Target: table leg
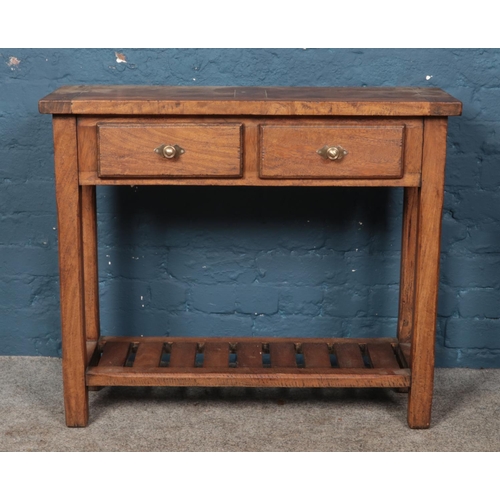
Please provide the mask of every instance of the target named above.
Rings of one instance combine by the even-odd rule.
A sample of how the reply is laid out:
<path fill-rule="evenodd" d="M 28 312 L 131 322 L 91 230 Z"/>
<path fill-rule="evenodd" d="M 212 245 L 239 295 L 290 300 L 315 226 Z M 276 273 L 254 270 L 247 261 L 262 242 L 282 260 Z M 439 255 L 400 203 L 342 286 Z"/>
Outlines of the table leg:
<path fill-rule="evenodd" d="M 398 324 L 397 334 L 401 349 L 405 353 L 408 351 L 402 349 L 402 344 L 410 344 L 412 336 L 413 322 L 413 316 L 415 293 L 415 279 L 416 259 L 417 237 L 418 217 L 419 199 L 419 188 L 415 187 L 404 187 L 403 218 L 401 253 L 400 282 Z M 404 393 L 408 393 L 409 389 L 405 388 L 398 388 L 397 392 Z M 409 358 L 405 361 L 409 364 Z"/>
<path fill-rule="evenodd" d="M 100 335 L 99 312 L 99 291 L 98 284 L 97 231 L 96 204 L 96 186 L 89 185 L 81 187 L 82 203 L 82 229 L 83 251 L 83 261 L 85 309 L 85 329 L 87 341 L 97 341 Z"/>
<path fill-rule="evenodd" d="M 415 285 L 415 297 L 413 317 L 411 364 L 412 381 L 409 393 L 408 416 L 408 423 L 411 428 L 426 428 L 430 427 L 434 373 L 435 347 L 435 337 L 439 275 L 440 241 L 444 187 L 446 151 L 447 118 L 425 118 L 424 127 L 424 140 L 422 166 L 422 183 L 419 189 L 419 199 Z"/>
<path fill-rule="evenodd" d="M 76 118 L 72 116 L 57 116 L 53 117 L 55 177 L 58 225 L 62 340 L 64 399 L 67 425 L 73 427 L 86 426 L 88 421 L 88 393 L 85 380 L 86 357 L 84 304 L 83 257 L 82 234 L 82 190 L 78 182 L 77 142 L 76 137 Z"/>
<path fill-rule="evenodd" d="M 97 233 L 96 192 L 96 186 L 91 185 L 81 186 L 82 192 L 82 228 L 83 260 L 85 312 L 85 336 L 87 343 L 87 361 L 89 361 L 97 345 L 100 335 L 99 297 L 98 274 Z M 103 387 L 89 386 L 88 391 L 99 391 Z"/>
<path fill-rule="evenodd" d="M 406 187 L 404 191 L 403 225 L 402 232 L 401 262 L 400 283 L 399 313 L 398 316 L 398 341 L 401 343 L 407 343 L 411 342 L 412 334 L 415 291 L 414 285 L 415 281 L 418 216 L 419 200 L 419 188 L 413 187 Z"/>

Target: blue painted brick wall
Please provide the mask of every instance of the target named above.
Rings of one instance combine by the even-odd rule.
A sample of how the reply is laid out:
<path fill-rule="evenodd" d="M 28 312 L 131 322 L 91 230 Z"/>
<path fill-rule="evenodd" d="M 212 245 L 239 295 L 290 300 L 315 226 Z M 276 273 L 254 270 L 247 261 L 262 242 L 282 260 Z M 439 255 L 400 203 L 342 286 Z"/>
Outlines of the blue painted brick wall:
<path fill-rule="evenodd" d="M 120 49 L 84 50 L 0 49 L 0 355 L 61 355 L 58 301 L 57 237 L 54 191 L 51 118 L 37 113 L 37 100 L 63 84 L 84 84 L 388 86 L 438 86 L 464 102 L 464 116 L 450 119 L 443 232 L 442 267 L 437 334 L 437 365 L 443 366 L 500 367 L 500 50 L 237 50 L 146 50 Z M 398 293 L 402 192 L 397 189 L 278 189 L 166 187 L 98 188 L 100 289 L 103 334 L 168 335 L 239 335 L 364 336 L 395 335 Z M 116 52 L 124 54 L 126 62 L 117 62 Z"/>

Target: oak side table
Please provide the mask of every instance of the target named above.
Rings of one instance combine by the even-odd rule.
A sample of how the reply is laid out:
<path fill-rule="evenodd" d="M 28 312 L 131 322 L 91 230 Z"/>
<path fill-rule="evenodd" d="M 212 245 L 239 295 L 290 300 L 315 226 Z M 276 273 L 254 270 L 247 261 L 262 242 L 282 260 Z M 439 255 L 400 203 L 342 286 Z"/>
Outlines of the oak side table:
<path fill-rule="evenodd" d="M 461 115 L 461 103 L 438 88 L 348 88 L 64 86 L 39 101 L 39 111 L 53 115 L 55 174 L 58 221 L 64 395 L 67 426 L 88 425 L 88 387 L 117 386 L 234 386 L 257 387 L 388 387 L 409 389 L 408 423 L 411 428 L 427 428 L 430 424 L 433 387 L 435 331 L 448 115 Z M 353 338 L 216 338 L 192 338 L 158 337 L 100 337 L 99 324 L 95 187 L 99 185 L 350 186 L 388 186 L 404 188 L 404 202 L 399 313 L 397 337 L 371 339 Z"/>

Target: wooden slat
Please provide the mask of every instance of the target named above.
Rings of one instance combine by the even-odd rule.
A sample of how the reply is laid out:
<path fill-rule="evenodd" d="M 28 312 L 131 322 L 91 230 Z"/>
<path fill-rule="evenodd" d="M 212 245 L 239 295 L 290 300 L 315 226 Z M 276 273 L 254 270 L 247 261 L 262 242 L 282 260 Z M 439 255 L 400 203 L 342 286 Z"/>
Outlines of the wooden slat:
<path fill-rule="evenodd" d="M 160 342 L 154 343 L 143 343 L 139 344 L 138 349 L 136 353 L 133 366 L 137 368 L 140 367 L 158 367 L 160 362 L 161 358 L 163 352 L 164 344 Z"/>
<path fill-rule="evenodd" d="M 353 343 L 351 338 L 351 343 L 341 344 L 335 345 L 334 350 L 337 357 L 337 363 L 340 369 L 341 368 L 349 369 L 358 368 L 360 369 L 365 367 L 361 351 L 358 343 Z"/>
<path fill-rule="evenodd" d="M 95 386 L 188 386 L 221 387 L 237 386 L 242 387 L 408 387 L 410 383 L 410 369 L 393 370 L 385 369 L 340 369 L 336 368 L 322 369 L 317 368 L 309 370 L 302 368 L 289 369 L 283 368 L 277 373 L 271 369 L 261 368 L 236 369 L 232 368 L 213 370 L 209 371 L 203 368 L 193 368 L 189 370 L 173 370 L 169 368 L 160 368 L 148 370 L 140 369 L 136 371 L 132 368 L 110 368 L 101 370 L 97 367 L 90 367 L 87 373 L 87 384 Z"/>
<path fill-rule="evenodd" d="M 116 366 L 123 367 L 126 361 L 127 357 L 130 347 L 130 342 L 109 342 L 104 345 L 102 355 L 98 365 L 101 367 L 112 366 Z"/>
<path fill-rule="evenodd" d="M 385 368 L 392 369 L 396 370 L 400 368 L 394 351 L 391 345 L 387 344 L 367 344 L 366 348 L 372 365 L 375 368 Z"/>
<path fill-rule="evenodd" d="M 229 365 L 229 342 L 207 342 L 204 347 L 203 354 L 204 352 L 203 365 L 204 368 L 227 368 Z"/>
<path fill-rule="evenodd" d="M 167 366 L 161 366 L 153 368 L 141 368 L 112 366 L 106 367 L 95 366 L 89 367 L 87 373 L 95 374 L 100 373 L 118 374 L 120 373 L 129 374 L 146 373 L 155 374 L 168 372 L 170 376 L 191 374 L 195 378 L 197 374 L 204 375 L 228 374 L 245 375 L 287 374 L 304 375 L 309 376 L 313 374 L 321 375 L 330 373 L 338 375 L 347 374 L 361 374 L 373 371 L 374 373 L 383 374 L 400 375 L 404 369 L 398 368 L 397 370 L 381 368 L 379 369 L 372 368 L 367 370 L 366 368 L 344 369 L 335 367 L 329 368 L 304 368 L 300 367 L 290 368 L 281 368 L 278 372 L 264 366 L 257 368 L 240 367 L 216 368 L 205 368 L 197 366 L 189 367 L 180 367 L 174 368 Z"/>
<path fill-rule="evenodd" d="M 308 342 L 302 344 L 302 352 L 304 356 L 304 363 L 306 368 L 331 368 L 330 356 L 329 349 L 326 343 L 314 343 Z"/>
<path fill-rule="evenodd" d="M 271 368 L 294 368 L 297 366 L 296 359 L 296 351 L 294 343 L 270 343 L 269 346 L 271 361 Z"/>
<path fill-rule="evenodd" d="M 258 342 L 239 342 L 236 347 L 237 359 L 237 363 L 238 367 L 258 368 L 262 368 L 262 343 Z"/>
<path fill-rule="evenodd" d="M 171 343 L 175 343 L 179 342 L 190 343 L 227 342 L 231 344 L 246 343 L 270 344 L 271 343 L 299 343 L 303 342 L 308 343 L 325 343 L 329 345 L 345 344 L 346 343 L 351 344 L 355 343 L 361 345 L 369 343 L 395 343 L 395 337 L 363 338 L 311 338 L 283 337 L 279 338 L 271 337 L 126 337 L 127 340 L 132 343 L 153 342 L 157 342 L 160 340 Z M 123 341 L 124 337 L 110 336 L 102 336 L 100 340 L 104 342 Z"/>
<path fill-rule="evenodd" d="M 171 346 L 170 358 L 169 367 L 176 368 L 189 368 L 194 367 L 196 354 L 197 350 L 197 343 L 189 342 L 173 342 Z"/>

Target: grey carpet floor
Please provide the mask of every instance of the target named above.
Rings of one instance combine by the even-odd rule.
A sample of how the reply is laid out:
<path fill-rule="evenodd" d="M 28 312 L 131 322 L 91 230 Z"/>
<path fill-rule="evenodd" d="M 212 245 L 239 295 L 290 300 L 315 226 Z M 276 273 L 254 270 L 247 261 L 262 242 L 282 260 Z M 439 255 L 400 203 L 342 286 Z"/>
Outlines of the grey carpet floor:
<path fill-rule="evenodd" d="M 87 428 L 69 429 L 64 424 L 60 359 L 38 357 L 0 357 L 0 451 L 500 451 L 500 370 L 437 369 L 436 374 L 432 427 L 427 430 L 410 430 L 406 423 L 407 395 L 384 389 L 281 389 L 203 388 L 107 388 L 90 394 L 90 423 Z"/>

